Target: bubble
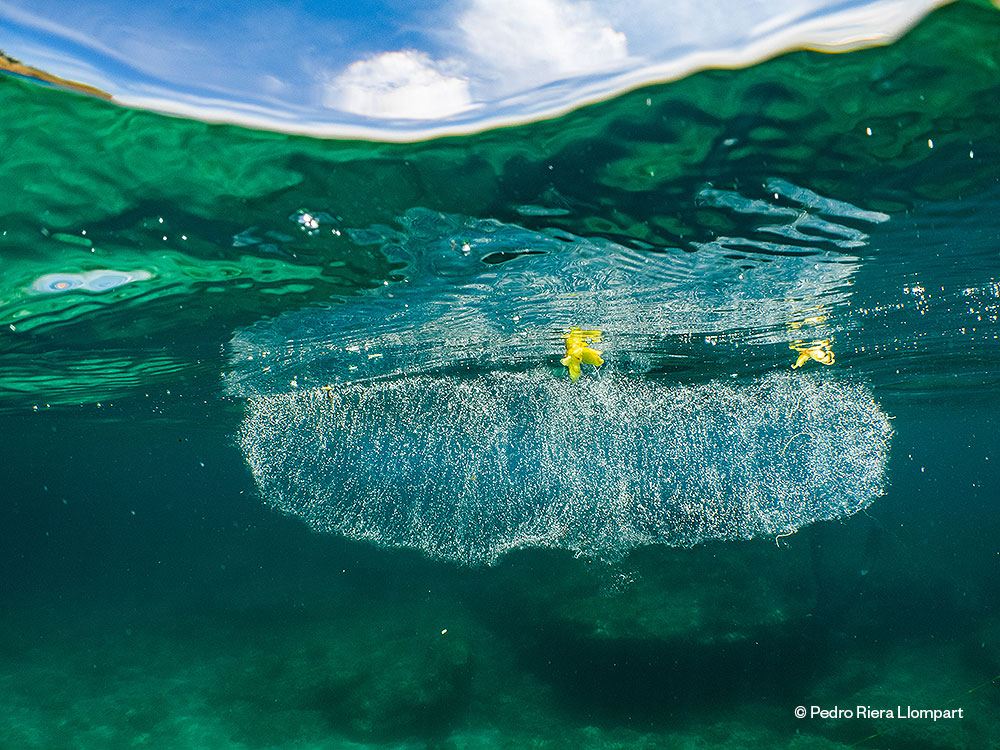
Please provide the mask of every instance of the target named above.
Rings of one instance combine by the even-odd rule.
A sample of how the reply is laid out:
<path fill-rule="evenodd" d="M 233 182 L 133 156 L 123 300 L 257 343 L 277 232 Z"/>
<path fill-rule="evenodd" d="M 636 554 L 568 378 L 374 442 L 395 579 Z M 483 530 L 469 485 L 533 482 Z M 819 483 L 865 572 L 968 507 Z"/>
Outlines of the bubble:
<path fill-rule="evenodd" d="M 32 283 L 31 290 L 40 293 L 58 293 L 81 289 L 89 291 L 102 292 L 115 288 L 134 281 L 147 280 L 153 276 L 150 272 L 143 270 L 137 270 L 128 272 L 102 269 L 81 273 L 52 273 L 41 276 Z"/>
<path fill-rule="evenodd" d="M 588 556 L 616 557 L 642 545 L 691 546 L 705 541 L 784 536 L 811 522 L 847 516 L 864 508 L 883 491 L 890 430 L 888 418 L 865 385 L 798 373 L 775 373 L 760 378 L 690 385 L 610 371 L 572 387 L 545 368 L 523 372 L 497 371 L 470 376 L 424 375 L 250 397 L 238 439 L 266 503 L 315 529 L 387 547 L 417 548 L 429 556 L 466 564 L 489 564 L 516 548 L 553 547 Z"/>
<path fill-rule="evenodd" d="M 84 282 L 81 274 L 66 274 L 55 273 L 44 275 L 35 280 L 30 288 L 34 291 L 44 293 L 58 293 L 80 288 Z"/>
<path fill-rule="evenodd" d="M 135 278 L 128 273 L 112 271 L 103 271 L 96 275 L 92 275 L 85 283 L 85 288 L 92 291 L 105 291 L 122 285 L 128 283 Z"/>

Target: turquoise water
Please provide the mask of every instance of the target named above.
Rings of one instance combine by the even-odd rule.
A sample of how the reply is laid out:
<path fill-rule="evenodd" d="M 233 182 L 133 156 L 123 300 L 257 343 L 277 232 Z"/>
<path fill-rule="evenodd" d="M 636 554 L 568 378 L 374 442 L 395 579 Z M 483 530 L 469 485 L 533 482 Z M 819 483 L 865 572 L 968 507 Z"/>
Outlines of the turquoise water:
<path fill-rule="evenodd" d="M 905 748 L 991 747 L 1000 700 L 997 482 L 1000 340 L 999 13 L 970 1 L 939 9 L 895 45 L 842 55 L 796 52 L 744 70 L 711 70 L 530 125 L 413 144 L 317 140 L 157 116 L 2 77 L 3 147 L 0 228 L 0 419 L 2 423 L 0 748 L 672 747 Z M 604 363 L 571 382 L 561 360 L 569 328 L 600 329 Z M 962 710 L 961 718 L 794 717 L 795 708 Z M 836 359 L 792 368 L 799 351 L 824 340 Z"/>

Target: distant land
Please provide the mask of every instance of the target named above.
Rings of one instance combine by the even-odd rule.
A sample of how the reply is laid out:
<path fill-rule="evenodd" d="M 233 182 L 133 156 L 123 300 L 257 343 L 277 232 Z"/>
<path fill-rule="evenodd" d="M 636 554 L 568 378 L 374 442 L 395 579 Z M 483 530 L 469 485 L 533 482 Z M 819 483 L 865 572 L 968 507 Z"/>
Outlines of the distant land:
<path fill-rule="evenodd" d="M 109 94 L 95 87 L 61 78 L 25 64 L 0 50 L 0 70 L 47 83 L 73 91 L 111 101 L 113 97 Z"/>

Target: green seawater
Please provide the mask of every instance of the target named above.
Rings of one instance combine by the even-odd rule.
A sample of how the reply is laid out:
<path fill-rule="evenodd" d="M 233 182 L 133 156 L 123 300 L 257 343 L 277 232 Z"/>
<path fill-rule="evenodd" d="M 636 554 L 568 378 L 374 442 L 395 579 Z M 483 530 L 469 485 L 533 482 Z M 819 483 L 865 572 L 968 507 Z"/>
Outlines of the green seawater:
<path fill-rule="evenodd" d="M 991 748 L 1000 714 L 1000 528 L 995 489 L 1000 481 L 1000 14 L 987 2 L 944 6 L 893 45 L 839 55 L 797 51 L 744 70 L 709 70 L 531 125 L 408 145 L 316 140 L 136 112 L 10 77 L 0 78 L 0 601 L 0 748 L 660 748 Z M 491 565 L 461 566 L 402 549 L 320 533 L 272 509 L 251 476 L 236 437 L 247 407 L 242 391 L 355 377 L 309 358 L 346 337 L 369 343 L 366 378 L 543 366 L 560 378 L 561 330 L 606 322 L 607 371 L 664 382 L 702 384 L 788 370 L 795 340 L 831 339 L 835 364 L 806 363 L 803 373 L 864 383 L 893 420 L 885 490 L 864 512 L 781 537 L 677 547 L 654 545 L 606 558 L 548 549 L 517 549 Z M 795 718 L 796 708 L 962 709 L 962 719 Z M 131 273 L 134 280 L 104 289 L 40 289 L 44 277 L 79 279 L 103 270 Z M 260 366 L 236 356 L 234 343 L 272 336 L 288 343 Z M 454 331 L 504 331 L 499 360 L 482 355 L 497 339 L 442 334 L 443 309 L 455 311 Z M 553 282 L 569 278 L 615 292 L 595 306 Z"/>

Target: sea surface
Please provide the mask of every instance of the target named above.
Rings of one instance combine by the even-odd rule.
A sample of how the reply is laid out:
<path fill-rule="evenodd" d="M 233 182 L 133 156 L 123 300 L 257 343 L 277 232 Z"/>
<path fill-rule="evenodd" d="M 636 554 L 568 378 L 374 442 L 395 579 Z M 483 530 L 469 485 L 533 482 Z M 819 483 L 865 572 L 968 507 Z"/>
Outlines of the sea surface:
<path fill-rule="evenodd" d="M 989 3 L 965 0 L 935 10 L 894 44 L 840 54 L 796 50 L 743 69 L 708 69 L 536 122 L 411 143 L 314 138 L 157 115 L 6 75 L 0 83 L 0 748 L 446 748 L 996 748 L 1000 695 L 1000 13 Z M 578 382 L 562 362 L 575 342 L 601 352 L 600 368 L 584 358 Z"/>

